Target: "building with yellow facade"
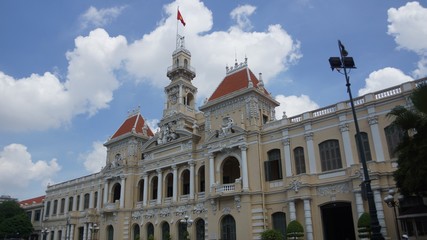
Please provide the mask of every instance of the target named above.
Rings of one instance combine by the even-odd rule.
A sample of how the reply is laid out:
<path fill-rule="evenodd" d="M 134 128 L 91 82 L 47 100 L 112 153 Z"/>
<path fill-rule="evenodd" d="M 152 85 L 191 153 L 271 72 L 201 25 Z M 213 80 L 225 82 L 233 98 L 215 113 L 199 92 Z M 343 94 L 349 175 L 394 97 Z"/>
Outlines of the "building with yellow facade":
<path fill-rule="evenodd" d="M 106 166 L 98 173 L 49 186 L 46 191 L 41 237 L 54 240 L 171 239 L 235 239 L 260 239 L 260 233 L 267 229 L 276 229 L 285 234 L 287 223 L 295 219 L 303 225 L 306 239 L 357 239 L 357 221 L 359 216 L 369 210 L 361 186 L 363 178 L 356 145 L 355 130 L 351 109 L 348 100 L 296 116 L 275 119 L 275 109 L 279 104 L 264 87 L 261 74 L 255 75 L 246 62 L 227 68 L 225 77 L 214 92 L 200 107 L 196 107 L 197 87 L 191 84 L 197 73 L 191 64 L 191 55 L 182 42 L 172 54 L 172 64 L 166 72 L 171 83 L 165 87 L 165 106 L 158 130 L 155 134 L 148 126 L 139 109 L 133 111 L 105 144 L 107 151 Z M 427 80 L 421 79 L 355 98 L 355 104 L 369 170 L 381 231 L 385 237 L 396 239 L 396 229 L 393 211 L 383 201 L 389 190 L 395 188 L 392 174 L 397 166 L 393 151 L 401 136 L 401 132 L 390 124 L 392 120 L 385 116 L 396 105 L 411 106 L 408 96 L 417 85 Z"/>

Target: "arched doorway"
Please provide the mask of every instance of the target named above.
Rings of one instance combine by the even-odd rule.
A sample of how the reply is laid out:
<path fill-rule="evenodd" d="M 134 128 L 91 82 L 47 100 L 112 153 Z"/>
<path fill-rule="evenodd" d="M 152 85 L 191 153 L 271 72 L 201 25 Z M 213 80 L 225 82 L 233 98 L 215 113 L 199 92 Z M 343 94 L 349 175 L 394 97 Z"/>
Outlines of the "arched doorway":
<path fill-rule="evenodd" d="M 230 215 L 227 215 L 223 217 L 221 221 L 221 239 L 224 240 L 236 240 L 236 223 L 234 218 Z"/>
<path fill-rule="evenodd" d="M 321 206 L 322 222 L 323 227 L 324 239 L 337 239 L 356 240 L 355 233 L 353 218 L 352 212 L 351 203 L 345 202 L 334 202 Z"/>
<path fill-rule="evenodd" d="M 146 229 L 147 233 L 147 239 L 150 239 L 150 236 L 154 237 L 154 225 L 151 223 L 147 223 Z"/>
<path fill-rule="evenodd" d="M 162 225 L 162 240 L 167 240 L 171 239 L 170 231 L 170 227 L 168 222 L 163 222 Z"/>
<path fill-rule="evenodd" d="M 227 157 L 229 158 L 225 159 L 222 168 L 222 183 L 225 184 L 234 183 L 236 179 L 240 178 L 240 165 L 238 160 L 234 157 Z"/>
<path fill-rule="evenodd" d="M 109 225 L 107 228 L 107 240 L 113 240 L 114 238 L 114 229 L 112 225 Z"/>
<path fill-rule="evenodd" d="M 205 238 L 205 221 L 202 219 L 198 219 L 196 222 L 196 240 L 204 240 Z"/>
<path fill-rule="evenodd" d="M 112 200 L 113 204 L 116 200 L 120 200 L 121 190 L 121 185 L 119 183 L 115 183 L 117 184 L 114 184 L 113 189 L 113 198 Z"/>
<path fill-rule="evenodd" d="M 131 239 L 135 240 L 139 240 L 141 238 L 140 233 L 140 228 L 138 224 L 135 224 L 133 227 L 133 238 Z"/>

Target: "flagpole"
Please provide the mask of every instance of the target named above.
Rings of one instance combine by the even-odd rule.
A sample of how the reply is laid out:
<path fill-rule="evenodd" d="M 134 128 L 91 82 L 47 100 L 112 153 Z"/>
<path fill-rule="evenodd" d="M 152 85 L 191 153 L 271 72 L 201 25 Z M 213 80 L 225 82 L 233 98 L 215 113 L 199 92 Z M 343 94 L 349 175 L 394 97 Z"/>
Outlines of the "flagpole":
<path fill-rule="evenodd" d="M 178 37 L 179 39 L 178 35 L 179 37 L 178 30 L 179 25 L 178 27 L 179 24 L 178 21 L 179 21 L 177 17 L 176 20 L 176 49 L 178 49 Z M 178 14 L 179 10 L 179 6 L 177 6 L 177 13 L 175 14 Z"/>

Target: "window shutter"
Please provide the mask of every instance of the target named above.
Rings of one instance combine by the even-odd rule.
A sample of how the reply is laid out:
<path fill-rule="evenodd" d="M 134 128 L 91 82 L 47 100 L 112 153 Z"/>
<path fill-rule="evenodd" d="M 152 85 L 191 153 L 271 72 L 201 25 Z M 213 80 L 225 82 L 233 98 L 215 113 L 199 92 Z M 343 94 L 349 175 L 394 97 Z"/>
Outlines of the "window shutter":
<path fill-rule="evenodd" d="M 270 171 L 270 165 L 269 161 L 265 161 L 264 163 L 265 173 L 265 179 L 266 181 L 270 181 L 270 174 L 271 176 Z"/>

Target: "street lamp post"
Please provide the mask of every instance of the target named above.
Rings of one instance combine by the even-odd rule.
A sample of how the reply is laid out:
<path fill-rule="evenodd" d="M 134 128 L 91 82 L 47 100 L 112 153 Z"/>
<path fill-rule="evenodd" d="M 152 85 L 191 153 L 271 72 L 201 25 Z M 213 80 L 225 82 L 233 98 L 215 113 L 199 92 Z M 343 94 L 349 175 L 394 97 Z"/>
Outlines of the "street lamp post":
<path fill-rule="evenodd" d="M 91 238 L 92 240 L 96 240 L 96 238 L 95 238 L 99 229 L 99 227 L 95 222 L 93 225 L 89 227 L 89 228 L 91 232 Z"/>
<path fill-rule="evenodd" d="M 372 238 L 370 239 L 377 240 L 383 240 L 384 238 L 381 232 L 381 227 L 379 224 L 374 198 L 371 186 L 371 182 L 368 171 L 364 149 L 359 127 L 353 99 L 350 86 L 351 86 L 350 81 L 348 74 L 347 69 L 352 69 L 356 68 L 354 61 L 352 57 L 348 57 L 348 53 L 345 48 L 343 44 L 338 39 L 338 44 L 340 53 L 340 57 L 330 57 L 329 62 L 332 70 L 336 69 L 340 74 L 342 69 L 345 77 L 347 90 L 350 99 L 350 103 L 354 120 L 356 130 L 357 144 L 361 163 L 363 168 L 364 178 L 363 185 L 365 188 L 367 198 L 369 207 L 369 212 L 371 220 Z"/>
<path fill-rule="evenodd" d="M 46 240 L 47 236 L 49 232 L 49 229 L 47 228 L 45 228 L 41 230 L 42 236 L 43 236 L 43 240 Z"/>
<path fill-rule="evenodd" d="M 388 195 L 384 198 L 384 201 L 389 207 L 393 208 L 394 215 L 395 221 L 395 225 L 397 233 L 397 239 L 400 239 L 400 231 L 398 223 L 397 215 L 396 211 L 396 207 L 400 206 L 399 205 L 399 201 L 394 199 L 395 190 L 391 189 L 388 191 Z"/>
<path fill-rule="evenodd" d="M 193 220 L 189 219 L 189 217 L 190 216 L 186 215 L 185 214 L 184 219 L 181 219 L 180 222 L 186 225 L 187 228 L 190 228 L 193 222 Z M 186 231 L 188 235 L 187 234 L 187 239 L 190 239 L 189 233 L 190 232 Z"/>

